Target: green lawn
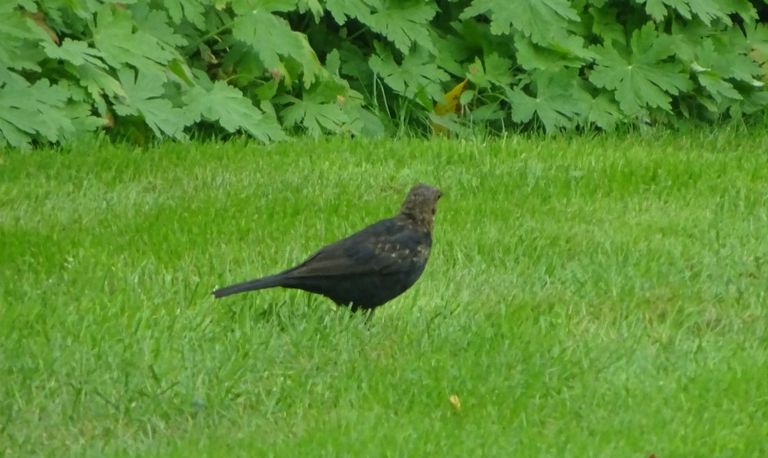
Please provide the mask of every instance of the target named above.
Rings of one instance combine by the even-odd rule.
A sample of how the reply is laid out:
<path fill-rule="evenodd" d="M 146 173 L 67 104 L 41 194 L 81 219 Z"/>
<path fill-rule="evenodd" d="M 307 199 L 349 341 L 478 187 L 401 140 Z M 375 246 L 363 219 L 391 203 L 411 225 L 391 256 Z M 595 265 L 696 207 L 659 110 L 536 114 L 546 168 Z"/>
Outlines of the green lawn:
<path fill-rule="evenodd" d="M 397 141 L 305 140 L 265 147 L 249 143 L 173 145 L 143 151 L 124 146 L 92 145 L 66 150 L 0 154 L 0 452 L 12 456 L 430 456 L 677 457 L 768 456 L 768 132 L 727 130 L 720 132 L 545 139 L 515 136 L 496 141 Z M 442 188 L 432 257 L 421 280 L 405 294 L 381 308 L 371 322 L 335 308 L 329 300 L 298 291 L 275 289 L 213 301 L 211 288 L 281 270 L 328 243 L 396 211 L 408 187 L 419 180 Z M 448 402 L 451 394 L 460 398 L 460 410 Z"/>

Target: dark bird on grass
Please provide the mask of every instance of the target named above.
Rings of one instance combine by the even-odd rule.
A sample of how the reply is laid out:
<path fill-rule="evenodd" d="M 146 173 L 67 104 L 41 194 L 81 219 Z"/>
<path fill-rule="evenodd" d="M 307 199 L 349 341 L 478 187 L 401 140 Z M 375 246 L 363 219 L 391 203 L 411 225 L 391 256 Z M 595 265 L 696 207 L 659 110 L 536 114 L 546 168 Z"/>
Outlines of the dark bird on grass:
<path fill-rule="evenodd" d="M 400 295 L 415 283 L 423 272 L 431 250 L 433 225 L 437 201 L 442 195 L 440 190 L 425 184 L 418 184 L 411 189 L 396 216 L 377 222 L 346 238 L 324 247 L 300 264 L 277 274 L 214 290 L 213 295 L 217 298 L 243 292 L 275 287 L 295 288 L 326 296 L 339 305 L 350 306 L 354 312 L 360 309 L 371 310 Z"/>

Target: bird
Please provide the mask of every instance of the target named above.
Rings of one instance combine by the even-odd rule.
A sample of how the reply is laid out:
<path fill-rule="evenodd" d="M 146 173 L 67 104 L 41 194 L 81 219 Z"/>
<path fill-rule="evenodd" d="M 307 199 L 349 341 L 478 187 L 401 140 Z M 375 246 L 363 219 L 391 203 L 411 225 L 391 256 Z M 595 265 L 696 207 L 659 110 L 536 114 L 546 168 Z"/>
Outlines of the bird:
<path fill-rule="evenodd" d="M 349 306 L 353 312 L 360 310 L 372 311 L 406 291 L 420 278 L 428 261 L 432 246 L 432 236 L 437 203 L 442 196 L 442 190 L 420 182 L 411 188 L 401 206 L 399 213 L 390 218 L 379 221 L 345 238 L 324 247 L 296 266 L 275 274 L 217 289 L 212 292 L 215 299 L 249 291 L 278 287 L 298 289 L 326 296 L 340 306 Z"/>

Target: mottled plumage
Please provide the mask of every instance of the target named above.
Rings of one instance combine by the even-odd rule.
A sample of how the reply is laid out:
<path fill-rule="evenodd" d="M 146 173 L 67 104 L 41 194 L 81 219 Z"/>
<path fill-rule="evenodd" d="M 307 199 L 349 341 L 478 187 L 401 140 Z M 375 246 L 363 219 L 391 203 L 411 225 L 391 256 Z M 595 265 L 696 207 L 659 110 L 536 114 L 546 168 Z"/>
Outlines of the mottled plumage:
<path fill-rule="evenodd" d="M 436 188 L 420 183 L 411 189 L 396 216 L 377 222 L 350 236 L 323 248 L 297 266 L 273 275 L 226 287 L 213 291 L 213 295 L 217 298 L 248 291 L 274 287 L 294 288 L 324 295 L 340 305 L 349 305 L 354 309 L 373 309 L 400 295 L 416 282 L 425 268 L 432 246 L 432 234 L 436 204 L 442 193 Z"/>

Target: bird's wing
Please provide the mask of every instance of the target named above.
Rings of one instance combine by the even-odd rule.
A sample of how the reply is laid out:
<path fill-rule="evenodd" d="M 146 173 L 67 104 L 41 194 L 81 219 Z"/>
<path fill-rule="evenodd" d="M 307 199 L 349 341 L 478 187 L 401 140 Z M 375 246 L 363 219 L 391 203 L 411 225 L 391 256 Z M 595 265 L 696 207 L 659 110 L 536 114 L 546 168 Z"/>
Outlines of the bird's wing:
<path fill-rule="evenodd" d="M 323 248 L 298 266 L 284 273 L 294 277 L 353 275 L 376 273 L 388 274 L 412 269 L 413 262 L 417 262 L 424 253 L 423 236 L 390 220 L 384 220 L 344 239 Z"/>

